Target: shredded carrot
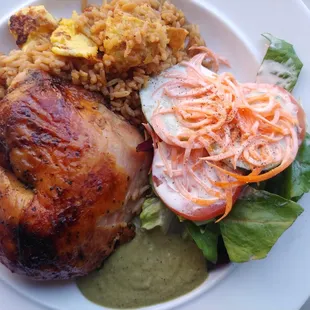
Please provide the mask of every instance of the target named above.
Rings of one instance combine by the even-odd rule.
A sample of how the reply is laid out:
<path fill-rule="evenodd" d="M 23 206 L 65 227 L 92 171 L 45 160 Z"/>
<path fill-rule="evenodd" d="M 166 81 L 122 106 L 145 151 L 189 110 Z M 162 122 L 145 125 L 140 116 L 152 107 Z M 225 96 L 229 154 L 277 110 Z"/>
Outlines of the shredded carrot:
<path fill-rule="evenodd" d="M 231 210 L 233 206 L 233 199 L 236 188 L 248 183 L 260 182 L 273 177 L 288 167 L 296 157 L 299 145 L 298 135 L 300 130 L 298 122 L 298 109 L 292 102 L 291 97 L 283 90 L 272 85 L 251 83 L 240 84 L 231 73 L 205 75 L 201 69 L 202 64 L 205 59 L 211 59 L 214 64 L 213 70 L 217 71 L 221 63 L 229 64 L 206 47 L 194 47 L 202 52 L 195 56 L 188 62 L 183 62 L 187 72 L 180 73 L 176 71 L 166 73 L 165 77 L 169 80 L 155 92 L 163 91 L 161 95 L 169 98 L 174 105 L 170 108 L 163 108 L 158 105 L 151 118 L 151 122 L 154 132 L 161 138 L 162 142 L 155 138 L 157 142 L 167 175 L 171 178 L 180 194 L 195 203 L 207 207 L 219 200 L 226 200 L 226 210 L 220 220 L 224 218 Z M 171 134 L 163 119 L 167 115 L 172 115 L 181 127 L 182 132 L 176 135 Z M 249 171 L 241 173 L 237 168 L 240 163 Z M 214 179 L 208 177 L 208 172 L 211 168 Z M 197 157 L 197 150 L 201 150 L 201 156 Z M 197 173 L 198 168 L 206 171 Z"/>

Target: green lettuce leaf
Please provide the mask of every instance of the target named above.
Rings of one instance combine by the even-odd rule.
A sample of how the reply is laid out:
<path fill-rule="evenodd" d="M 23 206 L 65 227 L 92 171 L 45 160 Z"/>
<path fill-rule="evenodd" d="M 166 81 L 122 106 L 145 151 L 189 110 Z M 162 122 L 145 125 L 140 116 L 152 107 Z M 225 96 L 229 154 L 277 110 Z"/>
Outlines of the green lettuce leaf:
<path fill-rule="evenodd" d="M 202 228 L 203 227 L 198 227 L 197 225 L 192 222 L 186 222 L 186 225 L 187 231 L 197 245 L 199 249 L 201 249 L 204 255 L 207 260 L 213 262 L 211 263 L 215 263 L 217 262 L 218 254 L 217 250 L 218 238 L 219 234 L 218 225 L 214 224 L 210 224 Z"/>
<path fill-rule="evenodd" d="M 302 207 L 296 203 L 274 194 L 264 191 L 259 191 L 252 188 L 248 187 L 243 194 L 237 201 L 229 215 L 220 222 L 220 228 L 227 251 L 231 261 L 239 263 L 246 262 L 250 260 L 262 259 L 266 257 L 269 252 L 278 239 L 293 223 L 296 219 L 303 211 Z"/>
<path fill-rule="evenodd" d="M 270 75 L 274 77 L 273 81 L 277 81 L 276 84 L 282 87 L 291 92 L 295 86 L 297 82 L 300 72 L 303 66 L 303 64 L 298 57 L 294 49 L 293 45 L 283 40 L 276 38 L 270 34 L 266 33 L 262 35 L 270 42 L 270 45 L 265 56 L 260 69 L 258 73 L 258 82 L 271 82 L 267 80 L 263 81 L 266 77 L 266 69 Z"/>
<path fill-rule="evenodd" d="M 265 186 L 265 190 L 291 200 L 297 201 L 301 198 L 303 194 L 310 191 L 310 135 L 307 133 L 305 138 L 298 152 L 298 154 L 294 162 L 284 171 L 280 174 L 273 178 L 267 181 Z"/>
<path fill-rule="evenodd" d="M 141 228 L 148 230 L 150 230 L 156 227 L 160 227 L 164 233 L 167 233 L 172 222 L 175 217 L 174 213 L 170 211 L 160 199 L 156 197 L 147 198 L 142 206 L 142 211 L 140 215 L 141 224 Z"/>

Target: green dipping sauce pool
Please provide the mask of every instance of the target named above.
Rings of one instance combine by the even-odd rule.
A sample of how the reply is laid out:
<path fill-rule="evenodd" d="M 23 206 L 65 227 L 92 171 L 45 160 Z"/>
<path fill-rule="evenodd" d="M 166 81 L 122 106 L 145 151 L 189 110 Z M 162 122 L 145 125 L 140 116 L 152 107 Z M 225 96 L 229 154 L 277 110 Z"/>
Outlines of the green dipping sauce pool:
<path fill-rule="evenodd" d="M 106 260 L 102 269 L 93 272 L 87 276 L 77 280 L 77 284 L 84 296 L 95 303 L 106 307 L 115 308 L 138 308 L 155 304 L 170 300 L 183 295 L 191 291 L 203 283 L 207 276 L 206 262 L 202 253 L 192 241 L 184 240 L 178 235 L 164 235 L 158 228 L 149 232 L 139 231 L 133 241 L 121 246 L 111 257 Z"/>

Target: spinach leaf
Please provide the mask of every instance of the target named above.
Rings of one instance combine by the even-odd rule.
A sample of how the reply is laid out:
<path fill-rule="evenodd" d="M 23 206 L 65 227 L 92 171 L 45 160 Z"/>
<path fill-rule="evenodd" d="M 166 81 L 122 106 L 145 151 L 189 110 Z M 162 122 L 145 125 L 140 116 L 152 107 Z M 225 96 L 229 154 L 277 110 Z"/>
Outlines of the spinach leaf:
<path fill-rule="evenodd" d="M 274 70 L 269 72 L 269 74 L 276 76 L 278 84 L 290 91 L 292 91 L 296 83 L 303 65 L 302 63 L 296 54 L 292 45 L 269 34 L 262 34 L 270 41 L 270 45 L 267 51 L 257 78 L 261 82 L 267 82 L 270 77 L 266 72 L 268 66 Z M 290 167 L 280 174 L 264 183 L 259 185 L 269 192 L 282 196 L 287 199 L 291 199 L 297 201 L 301 198 L 304 193 L 310 191 L 310 135 L 307 133 L 305 139 L 299 150 L 297 157 Z M 275 65 L 276 63 L 281 65 L 279 66 Z"/>
<path fill-rule="evenodd" d="M 298 77 L 303 66 L 303 64 L 298 57 L 294 49 L 293 45 L 283 40 L 276 38 L 270 34 L 266 33 L 262 35 L 270 42 L 270 45 L 265 56 L 260 69 L 258 73 L 257 80 L 259 82 L 275 84 L 281 86 L 287 90 L 291 92 L 297 83 Z"/>
<path fill-rule="evenodd" d="M 265 191 L 259 191 L 252 188 L 248 187 L 243 194 L 237 201 L 229 215 L 220 222 L 220 228 L 227 251 L 231 261 L 239 263 L 257 259 L 261 259 L 266 257 L 268 253 L 281 235 L 291 226 L 296 219 L 304 210 L 296 203 Z"/>
<path fill-rule="evenodd" d="M 193 221 L 193 223 L 197 226 L 204 226 L 211 223 L 215 222 L 215 218 L 213 218 L 208 220 L 202 221 Z"/>
<path fill-rule="evenodd" d="M 301 198 L 303 194 L 310 191 L 310 134 L 307 133 L 305 138 L 299 150 L 296 158 L 292 164 L 284 171 L 280 174 L 266 182 L 265 189 L 270 192 L 281 196 L 285 198 L 290 199 L 297 201 Z"/>
<path fill-rule="evenodd" d="M 216 263 L 218 257 L 217 248 L 219 232 L 218 225 L 214 224 L 210 224 L 206 226 L 203 228 L 198 226 L 191 222 L 186 222 L 186 227 L 189 234 L 193 239 L 197 245 L 199 249 L 201 249 L 206 259 L 212 262 L 212 263 Z"/>

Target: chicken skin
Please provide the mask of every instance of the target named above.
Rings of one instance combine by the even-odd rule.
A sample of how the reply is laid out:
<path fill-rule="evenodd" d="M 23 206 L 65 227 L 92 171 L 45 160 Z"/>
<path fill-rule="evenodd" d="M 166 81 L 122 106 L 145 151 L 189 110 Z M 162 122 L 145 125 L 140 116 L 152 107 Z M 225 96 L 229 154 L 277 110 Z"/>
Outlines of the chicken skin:
<path fill-rule="evenodd" d="M 128 223 L 141 205 L 141 199 L 133 199 L 139 189 L 147 184 L 147 177 L 151 162 L 150 154 L 136 152 L 136 146 L 143 142 L 143 138 L 135 128 L 106 108 L 102 96 L 70 84 L 38 70 L 33 70 L 17 75 L 6 96 L 0 103 L 0 261 L 12 271 L 36 279 L 44 280 L 57 279 L 67 279 L 86 274 L 100 265 L 116 246 L 133 238 L 134 230 Z"/>

